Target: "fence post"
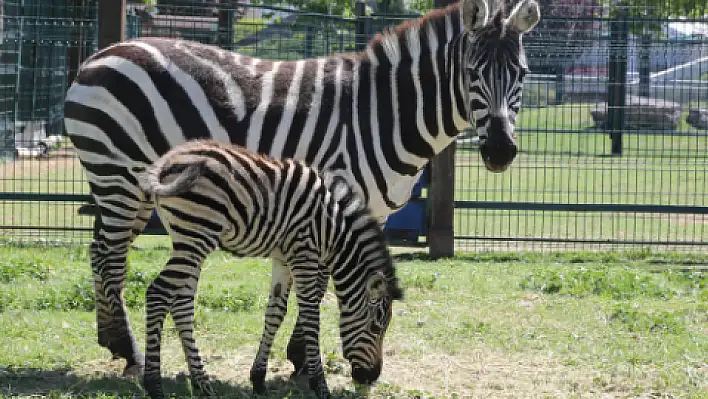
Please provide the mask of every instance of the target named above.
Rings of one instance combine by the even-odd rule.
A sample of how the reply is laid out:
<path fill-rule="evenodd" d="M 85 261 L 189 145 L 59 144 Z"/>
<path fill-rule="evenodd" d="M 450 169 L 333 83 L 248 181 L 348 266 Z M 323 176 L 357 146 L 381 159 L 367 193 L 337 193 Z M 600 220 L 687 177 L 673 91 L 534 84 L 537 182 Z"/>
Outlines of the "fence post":
<path fill-rule="evenodd" d="M 617 18 L 612 22 L 610 36 L 610 48 L 608 60 L 608 82 L 607 115 L 606 125 L 610 128 L 611 144 L 611 151 L 613 155 L 622 155 L 622 131 L 624 127 L 624 121 L 626 101 L 626 83 L 629 25 L 627 9 L 623 7 L 618 10 Z"/>
<path fill-rule="evenodd" d="M 222 49 L 231 50 L 233 46 L 233 14 L 232 1 L 224 1 L 222 0 L 219 5 L 218 14 L 218 44 Z"/>
<path fill-rule="evenodd" d="M 365 12 L 366 6 L 365 2 L 361 0 L 357 0 L 355 4 L 355 14 L 356 18 L 355 33 L 355 47 L 357 51 L 363 50 L 366 46 L 368 39 L 366 37 L 367 31 L 366 14 Z"/>
<path fill-rule="evenodd" d="M 77 74 L 78 69 L 81 64 L 90 53 L 85 43 L 88 35 L 84 32 L 84 28 L 77 24 L 74 24 L 71 29 L 70 43 L 68 50 L 68 65 L 67 86 L 71 86 Z M 69 0 L 68 5 L 72 11 L 69 16 L 75 21 L 85 20 L 89 14 L 90 7 L 87 5 L 85 0 Z"/>
<path fill-rule="evenodd" d="M 118 42 L 122 41 L 125 37 L 126 5 L 126 0 L 102 0 L 98 2 L 98 46 L 99 50 Z"/>
<path fill-rule="evenodd" d="M 308 25 L 306 28 L 305 34 L 304 51 L 304 58 L 311 58 L 313 54 L 313 44 L 314 30 L 312 26 Z"/>
<path fill-rule="evenodd" d="M 651 34 L 645 34 L 641 36 L 639 50 L 639 95 L 645 97 L 650 97 L 650 58 Z"/>
<path fill-rule="evenodd" d="M 427 237 L 430 257 L 434 259 L 454 256 L 454 205 L 455 183 L 455 156 L 456 144 L 454 140 L 449 146 L 433 158 L 430 163 L 430 183 L 428 196 L 430 203 L 430 216 Z M 454 3 L 456 0 L 435 0 L 435 7 L 442 7 Z"/>
<path fill-rule="evenodd" d="M 559 63 L 555 69 L 556 75 L 556 79 L 555 77 L 556 82 L 555 105 L 559 105 L 563 104 L 564 92 L 564 70 L 563 65 Z"/>

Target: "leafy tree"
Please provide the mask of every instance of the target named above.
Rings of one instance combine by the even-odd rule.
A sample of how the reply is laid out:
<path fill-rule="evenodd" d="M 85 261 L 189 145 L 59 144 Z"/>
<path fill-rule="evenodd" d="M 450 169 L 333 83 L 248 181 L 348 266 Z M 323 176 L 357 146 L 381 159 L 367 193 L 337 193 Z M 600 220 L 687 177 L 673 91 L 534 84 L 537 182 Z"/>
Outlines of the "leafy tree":
<path fill-rule="evenodd" d="M 256 0 L 251 3 L 276 6 L 281 5 L 286 5 L 298 8 L 299 10 L 316 13 L 321 13 L 346 16 L 354 16 L 355 0 Z M 403 0 L 368 0 L 364 2 L 367 4 L 369 12 L 392 13 L 402 13 L 406 11 Z M 432 3 L 433 0 L 414 0 L 413 3 L 420 3 L 421 7 L 427 2 Z"/>
<path fill-rule="evenodd" d="M 348 16 L 353 14 L 354 1 L 349 0 L 257 0 L 250 3 L 257 4 L 279 6 L 285 5 L 294 7 L 300 10 L 309 12 Z"/>
<path fill-rule="evenodd" d="M 409 0 L 407 3 L 410 10 L 419 12 L 419 13 L 423 14 L 430 10 L 430 9 L 434 8 L 434 0 Z"/>

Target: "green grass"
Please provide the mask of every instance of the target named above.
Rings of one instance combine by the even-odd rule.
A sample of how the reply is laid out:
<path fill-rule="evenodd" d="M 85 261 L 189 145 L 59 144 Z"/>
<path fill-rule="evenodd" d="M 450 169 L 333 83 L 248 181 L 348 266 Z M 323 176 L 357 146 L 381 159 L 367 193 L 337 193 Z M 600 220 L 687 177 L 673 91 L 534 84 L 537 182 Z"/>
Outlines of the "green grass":
<path fill-rule="evenodd" d="M 460 255 L 453 259 L 430 261 L 423 254 L 398 254 L 397 269 L 407 297 L 395 305 L 393 321 L 385 342 L 386 357 L 381 381 L 369 393 L 372 398 L 457 397 L 662 397 L 705 398 L 708 382 L 708 257 L 701 255 L 643 252 L 559 253 L 487 253 Z M 40 395 L 57 398 L 99 398 L 140 397 L 144 393 L 135 382 L 118 377 L 124 363 L 110 360 L 110 355 L 96 344 L 89 269 L 86 247 L 21 247 L 8 245 L 0 249 L 0 335 L 4 345 L 0 355 L 0 396 L 25 397 Z M 260 336 L 270 270 L 267 259 L 237 259 L 218 251 L 207 259 L 199 288 L 195 336 L 205 359 L 207 371 L 218 379 L 217 390 L 226 397 L 251 397 L 247 374 Z M 132 323 L 142 346 L 144 341 L 144 288 L 169 257 L 163 240 L 141 239 L 140 249 L 131 251 L 129 281 L 126 296 Z M 322 308 L 322 348 L 327 378 L 333 391 L 343 397 L 358 397 L 348 375 L 349 368 L 338 348 L 337 305 L 330 291 Z M 310 397 L 304 381 L 287 379 L 292 367 L 285 361 L 285 346 L 295 318 L 293 306 L 274 344 L 267 380 L 271 390 L 268 397 Z M 163 372 L 168 392 L 189 397 L 189 388 L 183 374 L 186 368 L 172 323 L 168 320 L 163 349 Z"/>
<path fill-rule="evenodd" d="M 536 108 L 528 107 L 524 107 L 520 113 L 517 127 L 519 130 L 542 131 L 581 131 L 594 127 L 595 124 L 590 113 L 596 107 L 595 103 L 570 103 L 566 104 Z M 688 114 L 688 110 L 692 104 L 685 106 L 679 122 L 674 131 L 689 133 L 703 133 L 688 124 L 685 120 Z M 648 148 L 657 148 L 655 147 L 645 147 Z"/>

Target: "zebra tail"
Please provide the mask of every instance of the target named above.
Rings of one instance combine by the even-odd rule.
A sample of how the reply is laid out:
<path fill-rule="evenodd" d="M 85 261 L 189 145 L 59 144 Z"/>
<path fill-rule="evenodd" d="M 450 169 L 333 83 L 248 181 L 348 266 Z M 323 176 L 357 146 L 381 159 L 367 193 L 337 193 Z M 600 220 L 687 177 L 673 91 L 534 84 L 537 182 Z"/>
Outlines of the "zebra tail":
<path fill-rule="evenodd" d="M 150 168 L 140 181 L 140 185 L 142 190 L 149 194 L 164 196 L 177 196 L 183 194 L 191 189 L 196 183 L 198 179 L 204 175 L 207 168 L 207 163 L 205 159 L 200 161 L 186 164 L 156 165 Z M 170 176 L 173 176 L 173 180 L 165 184 L 165 179 Z"/>

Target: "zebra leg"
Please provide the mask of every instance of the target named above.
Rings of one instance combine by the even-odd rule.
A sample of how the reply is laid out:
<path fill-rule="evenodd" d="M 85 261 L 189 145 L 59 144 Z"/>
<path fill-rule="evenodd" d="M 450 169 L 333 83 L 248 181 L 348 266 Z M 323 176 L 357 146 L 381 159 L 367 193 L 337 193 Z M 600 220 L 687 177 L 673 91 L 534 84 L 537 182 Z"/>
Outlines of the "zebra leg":
<path fill-rule="evenodd" d="M 295 283 L 297 288 L 297 295 L 299 312 L 298 319 L 301 323 L 305 340 L 305 347 L 307 359 L 307 366 L 310 388 L 314 391 L 318 398 L 325 398 L 329 397 L 329 391 L 323 370 L 319 340 L 320 312 L 320 304 L 325 292 L 322 288 L 319 276 L 312 275 L 318 271 L 305 267 L 294 267 L 293 269 Z"/>
<path fill-rule="evenodd" d="M 301 375 L 305 369 L 306 362 L 307 358 L 305 337 L 302 323 L 304 322 L 298 317 L 287 347 L 287 359 L 293 363 L 294 371 L 291 376 L 291 378 Z M 329 276 L 326 266 L 320 265 L 319 269 L 320 273 L 318 276 L 320 285 L 323 293 L 327 291 L 327 285 L 329 281 Z"/>
<path fill-rule="evenodd" d="M 194 314 L 195 310 L 194 303 L 196 288 L 189 287 L 182 290 L 178 293 L 171 311 L 174 322 L 179 334 L 185 357 L 189 368 L 192 385 L 198 396 L 214 396 L 215 392 L 212 387 L 204 370 L 204 366 L 197 346 L 194 337 Z"/>
<path fill-rule="evenodd" d="M 148 288 L 146 294 L 146 357 L 145 368 L 143 376 L 143 387 L 152 399 L 160 398 L 164 397 L 161 378 L 160 355 L 162 332 L 164 321 L 172 306 L 172 302 L 174 298 L 170 291 L 171 287 L 169 284 L 164 286 L 166 278 L 163 271 L 151 284 Z"/>
<path fill-rule="evenodd" d="M 114 356 L 126 359 L 125 375 L 139 374 L 144 366 L 144 357 L 138 348 L 137 342 L 131 329 L 126 306 L 122 295 L 125 281 L 127 253 L 130 240 L 124 240 L 120 245 L 115 245 L 116 241 L 105 237 L 103 228 L 98 239 L 92 243 L 90 257 L 95 276 L 94 281 L 95 290 L 104 292 L 104 296 L 97 295 L 97 318 L 106 320 L 99 325 L 99 343 L 104 343 Z"/>
<path fill-rule="evenodd" d="M 265 313 L 264 328 L 258 351 L 250 371 L 250 379 L 255 393 L 260 394 L 266 394 L 265 379 L 269 355 L 275 335 L 280 327 L 287 312 L 288 298 L 292 283 L 292 277 L 288 268 L 280 260 L 272 259 L 272 278 L 268 304 Z"/>
<path fill-rule="evenodd" d="M 287 359 L 293 364 L 294 370 L 291 377 L 297 376 L 301 374 L 305 371 L 306 359 L 307 359 L 305 347 L 306 347 L 303 327 L 302 324 L 302 320 L 298 317 L 291 336 L 287 346 L 287 352 L 286 350 Z"/>
<path fill-rule="evenodd" d="M 94 279 L 94 289 L 96 296 L 96 306 L 98 337 L 98 343 L 110 350 L 114 358 L 126 358 L 123 376 L 134 376 L 141 375 L 144 367 L 144 356 L 140 351 L 129 322 L 128 313 L 123 296 L 124 283 L 127 270 L 127 253 L 130 245 L 146 225 L 153 207 L 152 201 L 141 196 L 139 203 L 132 198 L 122 198 L 120 209 L 116 205 L 119 201 L 95 196 L 95 201 L 100 211 L 96 217 L 94 229 L 94 239 L 90 247 L 90 256 Z"/>
<path fill-rule="evenodd" d="M 162 398 L 164 394 L 162 385 L 160 352 L 162 332 L 166 316 L 170 313 L 178 330 L 192 380 L 196 389 L 211 392 L 197 347 L 193 338 L 194 299 L 202 263 L 208 254 L 212 252 L 216 246 L 216 239 L 208 239 L 202 235 L 203 240 L 199 240 L 199 245 L 194 242 L 197 238 L 171 234 L 173 245 L 173 253 L 167 264 L 147 289 L 146 296 L 146 358 L 143 385 L 151 398 Z"/>
<path fill-rule="evenodd" d="M 96 317 L 98 340 L 99 345 L 110 350 L 114 360 L 120 357 L 111 347 L 111 343 L 113 331 L 111 313 L 109 304 L 103 290 L 103 281 L 101 277 L 97 262 L 94 256 L 90 255 L 93 278 L 94 282 L 94 295 L 96 303 Z M 101 228 L 101 218 L 97 214 L 94 221 L 94 228 L 93 241 L 90 246 L 90 254 L 96 253 L 99 247 L 99 232 Z"/>

